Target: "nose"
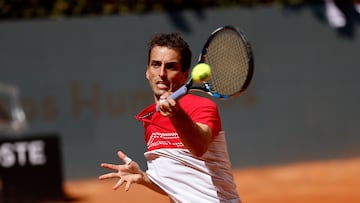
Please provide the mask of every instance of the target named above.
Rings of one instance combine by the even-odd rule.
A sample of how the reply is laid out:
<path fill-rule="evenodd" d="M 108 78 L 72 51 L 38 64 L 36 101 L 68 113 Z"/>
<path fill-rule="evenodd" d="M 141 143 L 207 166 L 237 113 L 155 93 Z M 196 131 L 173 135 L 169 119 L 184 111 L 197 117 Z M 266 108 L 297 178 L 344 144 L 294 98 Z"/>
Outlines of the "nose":
<path fill-rule="evenodd" d="M 166 76 L 166 70 L 164 66 L 163 65 L 160 69 L 159 76 L 162 77 Z"/>

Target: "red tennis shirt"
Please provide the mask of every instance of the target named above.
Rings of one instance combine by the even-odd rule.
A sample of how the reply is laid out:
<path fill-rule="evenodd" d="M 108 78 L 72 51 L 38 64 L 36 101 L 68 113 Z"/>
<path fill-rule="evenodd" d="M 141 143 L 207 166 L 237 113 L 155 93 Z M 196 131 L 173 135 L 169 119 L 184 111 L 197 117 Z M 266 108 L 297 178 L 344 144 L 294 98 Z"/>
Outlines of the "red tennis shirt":
<path fill-rule="evenodd" d="M 141 111 L 136 117 L 137 120 L 142 121 L 143 125 L 145 129 L 145 140 L 147 145 L 148 151 L 167 148 L 168 149 L 174 148 L 175 149 L 185 149 L 185 147 L 181 141 L 176 131 L 169 118 L 163 116 L 158 112 L 156 112 L 156 104 L 154 103 Z M 211 100 L 207 98 L 198 96 L 196 95 L 188 94 L 179 99 L 180 104 L 184 110 L 191 117 L 193 121 L 208 125 L 211 128 L 213 136 L 217 136 L 222 129 L 221 124 L 221 120 L 218 111 L 217 105 Z"/>

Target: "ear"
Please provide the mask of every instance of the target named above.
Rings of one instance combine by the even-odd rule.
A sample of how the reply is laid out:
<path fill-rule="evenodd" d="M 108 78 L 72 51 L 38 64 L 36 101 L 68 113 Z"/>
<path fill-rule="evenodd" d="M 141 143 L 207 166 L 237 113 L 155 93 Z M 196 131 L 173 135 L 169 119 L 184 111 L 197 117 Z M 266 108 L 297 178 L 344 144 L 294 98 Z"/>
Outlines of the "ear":
<path fill-rule="evenodd" d="M 148 65 L 146 68 L 146 78 L 149 79 L 148 69 Z"/>

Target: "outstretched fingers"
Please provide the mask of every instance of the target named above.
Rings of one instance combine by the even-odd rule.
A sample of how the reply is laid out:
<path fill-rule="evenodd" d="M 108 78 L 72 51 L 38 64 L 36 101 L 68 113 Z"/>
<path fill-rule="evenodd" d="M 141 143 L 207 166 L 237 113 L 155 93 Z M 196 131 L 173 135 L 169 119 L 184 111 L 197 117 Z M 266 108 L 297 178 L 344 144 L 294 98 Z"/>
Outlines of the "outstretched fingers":
<path fill-rule="evenodd" d="M 124 182 L 124 179 L 123 178 L 119 178 L 121 179 L 113 186 L 113 190 L 114 190 L 118 189 Z"/>
<path fill-rule="evenodd" d="M 99 180 L 102 180 L 114 178 L 118 178 L 119 176 L 119 174 L 117 173 L 110 173 L 106 174 L 99 176 Z"/>
<path fill-rule="evenodd" d="M 141 171 L 139 168 L 138 164 L 135 162 L 125 154 L 121 151 L 118 151 L 117 153 L 118 157 L 126 164 L 119 165 L 104 163 L 101 164 L 101 167 L 108 169 L 110 169 L 115 171 L 117 172 L 112 172 L 99 176 L 99 180 L 117 178 L 119 179 L 113 187 L 114 190 L 118 189 L 118 188 L 126 182 L 125 190 L 127 191 L 131 188 L 131 184 L 138 182 L 141 178 Z"/>
<path fill-rule="evenodd" d="M 119 165 L 104 163 L 103 164 L 102 162 L 101 167 L 113 170 L 118 170 L 119 169 Z"/>
<path fill-rule="evenodd" d="M 118 151 L 117 154 L 120 159 L 126 164 L 128 165 L 129 164 L 132 162 L 132 159 L 130 158 L 125 154 L 121 151 Z"/>
<path fill-rule="evenodd" d="M 133 181 L 127 181 L 125 188 L 125 191 L 128 191 L 130 189 L 132 182 Z"/>
<path fill-rule="evenodd" d="M 125 191 L 128 191 L 130 189 L 132 182 L 133 184 L 132 180 L 127 180 L 125 179 L 127 178 L 124 177 L 120 178 L 120 180 L 113 186 L 113 190 L 117 190 L 120 186 L 122 186 L 124 182 L 126 182 Z"/>

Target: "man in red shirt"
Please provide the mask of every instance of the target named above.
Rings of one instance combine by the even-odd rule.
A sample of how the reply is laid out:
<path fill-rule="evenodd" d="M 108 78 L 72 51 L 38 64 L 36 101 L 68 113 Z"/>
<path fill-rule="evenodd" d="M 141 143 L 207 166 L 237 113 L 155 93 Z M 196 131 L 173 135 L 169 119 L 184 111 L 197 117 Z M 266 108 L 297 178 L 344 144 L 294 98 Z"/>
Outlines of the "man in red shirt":
<path fill-rule="evenodd" d="M 188 45 L 178 33 L 165 34 L 161 33 L 153 36 L 149 44 L 148 61 L 146 76 L 153 93 L 155 102 L 141 111 L 136 118 L 143 123 L 145 131 L 145 139 L 148 150 L 145 154 L 147 161 L 148 168 L 146 172 L 142 171 L 137 163 L 129 158 L 122 152 L 118 152 L 119 158 L 124 161 L 125 165 L 118 165 L 103 163 L 102 167 L 117 171 L 105 174 L 98 179 L 116 178 L 120 179 L 114 187 L 116 189 L 126 182 L 125 190 L 129 189 L 132 183 L 141 184 L 155 191 L 169 196 L 171 202 L 218 202 L 239 203 L 240 199 L 238 195 L 231 171 L 231 165 L 227 149 L 225 134 L 221 126 L 221 121 L 216 104 L 210 99 L 190 94 L 184 96 L 177 100 L 168 97 L 188 80 L 192 54 Z M 159 111 L 155 111 L 157 104 Z"/>

